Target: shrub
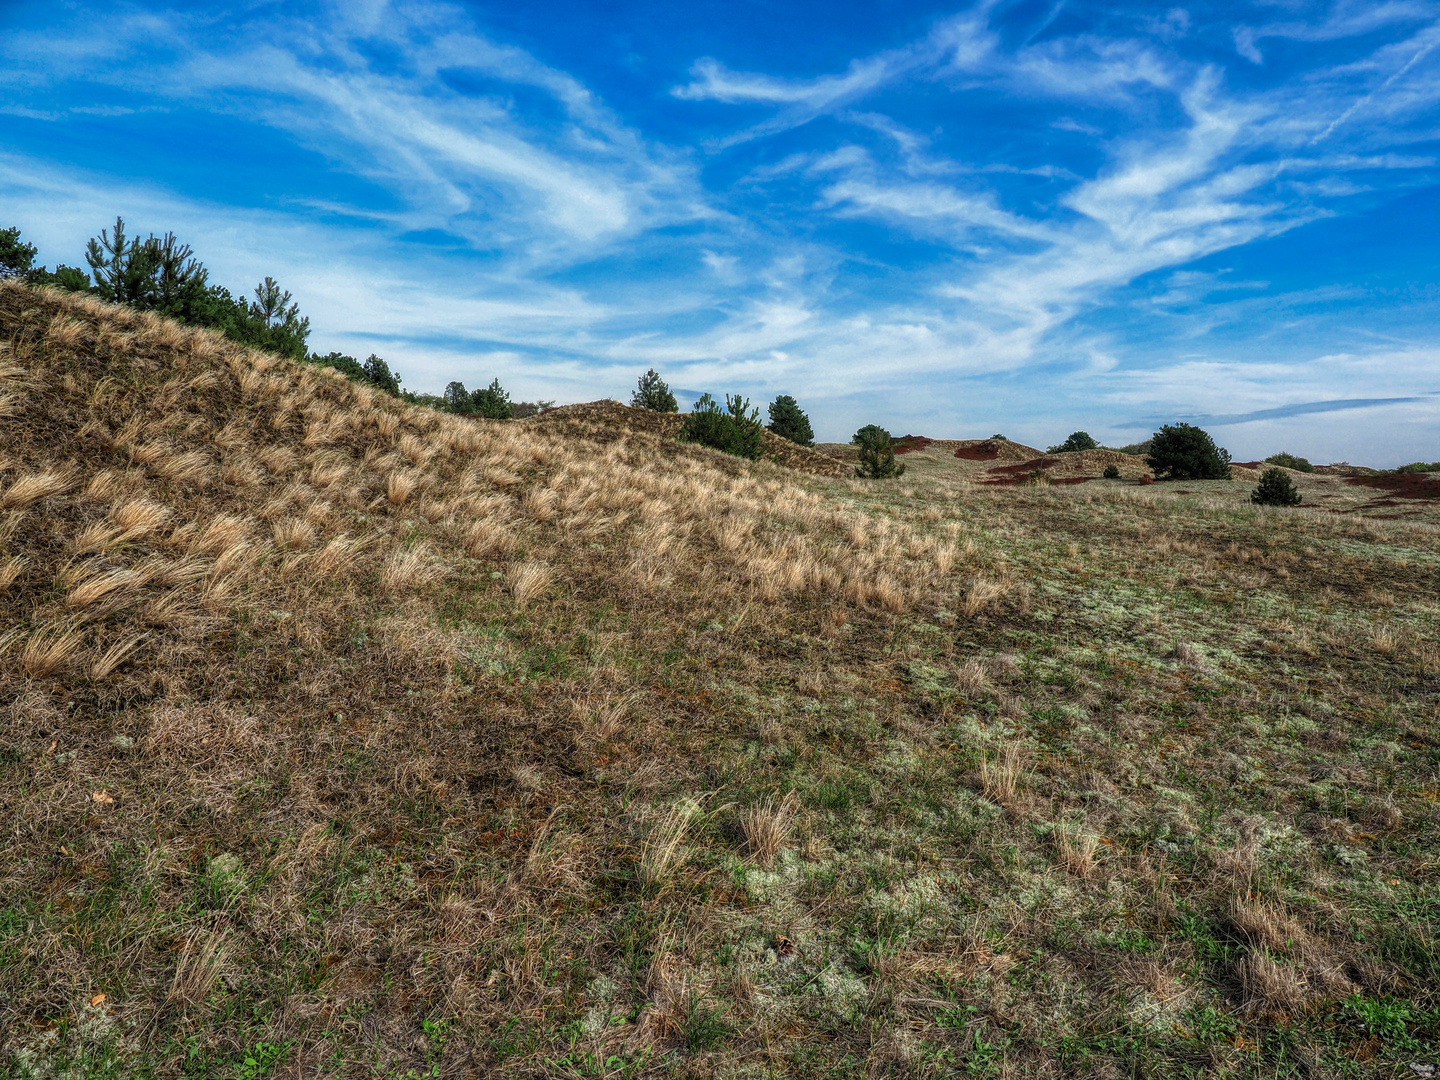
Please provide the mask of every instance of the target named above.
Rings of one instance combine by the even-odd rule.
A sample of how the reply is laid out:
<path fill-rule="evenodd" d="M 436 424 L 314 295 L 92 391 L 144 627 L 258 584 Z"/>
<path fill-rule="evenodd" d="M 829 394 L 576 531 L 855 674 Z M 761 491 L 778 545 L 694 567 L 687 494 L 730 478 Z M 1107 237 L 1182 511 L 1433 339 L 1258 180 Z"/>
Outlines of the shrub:
<path fill-rule="evenodd" d="M 860 463 L 856 471 L 858 476 L 872 479 L 897 478 L 904 473 L 906 466 L 902 464 L 897 465 L 893 449 L 893 441 L 889 431 L 871 423 L 859 429 L 852 438 L 851 442 L 860 448 Z"/>
<path fill-rule="evenodd" d="M 661 413 L 675 413 L 679 411 L 677 402 L 668 385 L 654 369 L 650 369 L 638 381 L 637 389 L 632 396 L 631 406 Z"/>
<path fill-rule="evenodd" d="M 1075 452 L 1096 449 L 1099 445 L 1096 440 L 1085 431 L 1077 431 L 1068 436 L 1064 443 L 1048 448 L 1047 453 Z"/>
<path fill-rule="evenodd" d="M 795 399 L 788 395 L 779 395 L 768 407 L 770 421 L 768 428 L 774 433 L 803 446 L 812 446 L 814 441 L 813 431 L 808 416 L 799 406 Z"/>
<path fill-rule="evenodd" d="M 1266 463 L 1273 465 L 1307 473 L 1314 473 L 1314 465 L 1306 459 L 1286 452 L 1280 452 L 1265 459 Z"/>
<path fill-rule="evenodd" d="M 334 369 L 339 371 L 353 381 L 370 385 L 394 395 L 401 396 L 400 375 L 392 371 L 383 359 L 372 353 L 363 363 L 350 356 L 333 351 L 327 355 L 311 354 L 308 358 L 309 363 Z"/>
<path fill-rule="evenodd" d="M 1301 504 L 1302 496 L 1295 488 L 1289 475 L 1283 468 L 1273 467 L 1264 472 L 1257 487 L 1253 491 L 1251 497 L 1252 503 L 1271 506 L 1295 506 Z"/>
<path fill-rule="evenodd" d="M 1396 468 L 1393 473 L 1400 474 L 1406 474 L 1440 472 L 1440 462 L 1424 463 L 1426 462 L 1414 462 Z"/>
<path fill-rule="evenodd" d="M 998 441 L 1008 441 L 1006 436 L 1002 434 L 995 434 L 990 437 L 991 440 Z"/>
<path fill-rule="evenodd" d="M 709 393 L 702 395 L 684 421 L 680 435 L 683 440 L 694 442 L 738 456 L 754 460 L 760 457 L 762 440 L 758 409 L 751 406 L 748 400 L 739 395 L 726 395 L 726 406 L 723 411 Z"/>
<path fill-rule="evenodd" d="M 1152 440 L 1148 439 L 1142 442 L 1133 444 L 1118 448 L 1117 452 L 1133 456 L 1144 456 L 1148 454 L 1151 448 Z"/>
<path fill-rule="evenodd" d="M 534 416 L 554 408 L 557 403 L 553 400 L 542 400 L 537 402 L 520 402 L 512 403 L 512 418 L 519 419 Z"/>
<path fill-rule="evenodd" d="M 1106 466 L 1102 473 L 1104 479 L 1116 479 L 1120 478 L 1120 472 L 1117 466 L 1113 463 Z"/>
<path fill-rule="evenodd" d="M 1152 438 L 1147 461 L 1158 480 L 1183 480 L 1230 479 L 1230 456 L 1227 450 L 1217 447 L 1210 435 L 1200 428 L 1184 422 L 1172 425 L 1163 425 Z"/>
<path fill-rule="evenodd" d="M 470 415 L 493 419 L 510 419 L 514 415 L 509 396 L 496 377 L 487 388 L 468 392 L 461 381 L 453 381 L 448 383 L 443 394 L 443 406 L 446 410 L 463 415 Z"/>

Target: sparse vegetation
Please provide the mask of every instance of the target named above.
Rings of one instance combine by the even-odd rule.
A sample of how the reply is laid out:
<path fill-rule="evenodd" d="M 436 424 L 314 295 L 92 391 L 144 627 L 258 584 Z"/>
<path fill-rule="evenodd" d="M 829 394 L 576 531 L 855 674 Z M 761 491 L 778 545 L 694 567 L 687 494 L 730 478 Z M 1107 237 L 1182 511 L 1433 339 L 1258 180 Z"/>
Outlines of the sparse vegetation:
<path fill-rule="evenodd" d="M 1440 1053 L 1435 696 L 1440 692 L 1440 507 L 1319 474 L 1290 476 L 1317 512 L 1265 513 L 1248 502 L 1250 485 L 982 484 L 1023 459 L 965 461 L 944 446 L 914 449 L 902 483 L 883 484 L 721 455 L 673 438 L 680 421 L 612 406 L 501 425 L 409 404 L 369 386 L 137 310 L 0 282 L 0 390 L 20 402 L 0 426 L 0 938 L 0 1072 L 16 1077 L 507 1076 L 1405 1076 Z"/>
<path fill-rule="evenodd" d="M 904 474 L 906 465 L 896 463 L 892 437 L 888 431 L 876 425 L 871 424 L 860 428 L 852 438 L 851 443 L 859 448 L 859 464 L 856 469 L 857 476 L 868 479 L 898 478 Z"/>
<path fill-rule="evenodd" d="M 1266 463 L 1276 466 L 1306 473 L 1314 473 L 1314 466 L 1309 460 L 1287 452 L 1280 452 L 1265 459 Z"/>
<path fill-rule="evenodd" d="M 632 394 L 631 406 L 662 413 L 678 413 L 678 405 L 675 397 L 669 386 L 661 376 L 652 368 L 640 377 L 636 391 Z"/>
<path fill-rule="evenodd" d="M 1231 479 L 1229 452 L 1216 446 L 1211 436 L 1202 429 L 1186 423 L 1178 423 L 1173 425 L 1165 425 L 1152 437 L 1146 459 L 1157 480 L 1186 480 Z"/>
<path fill-rule="evenodd" d="M 1289 507 L 1301 505 L 1302 495 L 1295 487 L 1288 473 L 1283 468 L 1273 467 L 1264 471 L 1258 484 L 1251 494 L 1251 501 L 1258 505 Z"/>

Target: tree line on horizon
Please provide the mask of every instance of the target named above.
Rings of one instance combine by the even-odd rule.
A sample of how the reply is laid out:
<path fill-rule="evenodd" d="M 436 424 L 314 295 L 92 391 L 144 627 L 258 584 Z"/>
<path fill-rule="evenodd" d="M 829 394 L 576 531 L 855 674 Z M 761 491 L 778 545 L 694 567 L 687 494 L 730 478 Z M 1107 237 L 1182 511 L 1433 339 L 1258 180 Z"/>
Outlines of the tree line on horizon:
<path fill-rule="evenodd" d="M 82 255 L 88 270 L 59 263 L 53 272 L 37 261 L 37 246 L 24 242 L 17 227 L 0 228 L 0 278 L 18 278 L 32 285 L 93 294 L 104 300 L 154 312 L 191 325 L 214 329 L 236 342 L 302 362 L 333 368 L 350 378 L 419 405 L 453 413 L 492 419 L 522 418 L 553 408 L 554 401 L 514 402 L 497 377 L 486 387 L 470 391 L 459 380 L 449 382 L 440 396 L 403 390 L 401 375 L 375 353 L 363 361 L 335 350 L 323 355 L 308 350 L 310 324 L 291 295 L 267 274 L 248 299 L 210 281 L 209 273 L 191 249 L 172 233 L 142 237 L 128 234 L 123 219 L 117 216 L 114 226 L 89 240 Z M 1161 427 L 1150 439 L 1118 450 L 1145 458 L 1159 480 L 1229 479 L 1231 458 L 1204 430 L 1184 422 Z M 681 438 L 755 460 L 762 455 L 759 410 L 742 395 L 726 393 L 724 407 L 707 391 L 700 396 L 682 424 Z M 900 477 L 906 468 L 894 460 L 895 438 L 881 426 L 867 423 L 850 439 L 859 449 L 858 475 L 878 479 Z M 769 404 L 767 430 L 803 447 L 815 445 L 810 419 L 793 396 L 782 393 Z M 1312 473 L 1314 466 L 1304 458 L 1283 451 L 1267 458 L 1269 482 L 1263 502 L 1292 506 L 1299 497 L 1280 468 Z M 676 397 L 660 374 L 652 368 L 640 377 L 630 405 L 657 412 L 679 413 Z M 1102 448 L 1086 431 L 1076 431 L 1060 444 L 1047 448 L 1049 454 Z M 1416 462 L 1395 472 L 1440 471 L 1440 463 Z"/>

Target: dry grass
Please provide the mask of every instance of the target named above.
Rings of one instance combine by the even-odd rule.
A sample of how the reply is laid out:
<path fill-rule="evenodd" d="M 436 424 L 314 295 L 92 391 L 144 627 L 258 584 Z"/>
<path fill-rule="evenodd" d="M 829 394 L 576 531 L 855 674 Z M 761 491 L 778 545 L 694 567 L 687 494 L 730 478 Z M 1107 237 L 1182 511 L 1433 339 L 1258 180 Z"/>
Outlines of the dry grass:
<path fill-rule="evenodd" d="M 653 891 L 663 888 L 671 875 L 684 860 L 682 845 L 694 822 L 702 814 L 699 805 L 692 800 L 686 799 L 662 813 L 658 821 L 651 826 L 642 845 L 637 865 L 637 876 L 642 885 Z"/>
<path fill-rule="evenodd" d="M 1095 856 L 1100 846 L 1099 837 L 1092 833 L 1061 827 L 1056 830 L 1057 855 L 1060 863 L 1069 872 L 1080 878 L 1089 878 L 1095 867 Z"/>
<path fill-rule="evenodd" d="M 71 490 L 76 484 L 75 476 L 63 472 L 48 470 L 23 476 L 13 482 L 0 495 L 0 509 L 15 509 L 27 507 L 41 500 L 61 495 Z"/>
<path fill-rule="evenodd" d="M 796 807 L 796 801 L 793 793 L 789 793 L 777 802 L 772 796 L 740 813 L 740 827 L 747 848 L 753 857 L 763 866 L 771 866 L 788 839 Z"/>
<path fill-rule="evenodd" d="M 1371 523 L 1364 492 L 1314 477 L 1296 481 L 1343 513 L 1254 514 L 1243 482 L 1177 498 L 1163 484 L 977 488 L 988 467 L 939 450 L 913 454 L 904 487 L 729 459 L 674 442 L 676 420 L 609 406 L 509 425 L 438 415 L 321 373 L 95 302 L 0 285 L 0 379 L 25 399 L 0 458 L 0 487 L 48 473 L 75 477 L 63 491 L 0 510 L 0 867 L 0 1073 L 17 1032 L 70 1050 L 97 986 L 126 1034 L 125 1069 L 167 1079 L 196 1069 L 237 1076 L 255 1042 L 287 1048 L 271 1074 L 520 1075 L 597 1071 L 695 1075 L 1169 1074 L 1287 1069 L 1266 1047 L 1310 1046 L 1321 1073 L 1403 1069 L 1398 1040 L 1376 1040 L 1354 1020 L 1363 1004 L 1433 1015 L 1434 722 L 1436 512 L 1422 505 Z M 57 316 L 85 327 L 71 350 L 42 345 Z M 441 1050 L 419 1019 L 448 1021 Z M 1215 662 L 1186 663 L 1176 641 Z"/>
<path fill-rule="evenodd" d="M 987 798 L 1003 806 L 1007 806 L 1014 802 L 1023 773 L 1022 760 L 1023 747 L 1019 741 L 1012 741 L 1004 746 L 998 755 L 981 757 L 980 774 L 983 792 Z"/>
<path fill-rule="evenodd" d="M 81 648 L 85 635 L 85 629 L 62 625 L 32 632 L 20 652 L 20 666 L 27 675 L 33 678 L 40 678 L 51 675 L 64 669 Z"/>
<path fill-rule="evenodd" d="M 114 643 L 92 663 L 89 670 L 91 678 L 97 681 L 103 681 L 134 655 L 140 647 L 150 638 L 145 632 L 131 635 Z"/>
<path fill-rule="evenodd" d="M 516 605 L 522 607 L 543 594 L 549 587 L 553 579 L 553 571 L 548 565 L 534 561 L 527 561 L 510 566 L 506 576 L 507 584 Z"/>

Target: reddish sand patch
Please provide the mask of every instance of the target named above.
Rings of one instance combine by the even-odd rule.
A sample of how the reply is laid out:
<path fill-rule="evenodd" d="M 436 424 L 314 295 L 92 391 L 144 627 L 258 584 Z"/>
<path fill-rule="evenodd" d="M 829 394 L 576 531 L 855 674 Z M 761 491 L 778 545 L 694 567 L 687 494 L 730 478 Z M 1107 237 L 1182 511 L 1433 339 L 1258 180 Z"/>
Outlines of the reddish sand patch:
<path fill-rule="evenodd" d="M 893 441 L 892 446 L 894 453 L 898 456 L 914 451 L 925 450 L 933 441 L 927 437 L 908 435 Z"/>
<path fill-rule="evenodd" d="M 1016 477 L 1027 476 L 1045 468 L 1061 464 L 1060 459 L 1048 456 L 1042 456 L 1037 458 L 1011 465 L 993 467 L 988 471 L 992 474 L 997 474 Z"/>
<path fill-rule="evenodd" d="M 998 442 L 987 440 L 971 446 L 963 446 L 956 449 L 954 456 L 959 459 L 975 461 L 994 460 L 999 457 L 1000 449 Z"/>
<path fill-rule="evenodd" d="M 1391 492 L 1391 498 L 1408 498 L 1413 499 L 1440 498 L 1440 481 L 1434 473 L 1402 473 L 1348 477 L 1345 482 L 1354 486 L 1365 486 Z"/>

